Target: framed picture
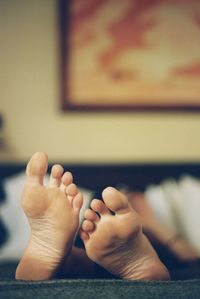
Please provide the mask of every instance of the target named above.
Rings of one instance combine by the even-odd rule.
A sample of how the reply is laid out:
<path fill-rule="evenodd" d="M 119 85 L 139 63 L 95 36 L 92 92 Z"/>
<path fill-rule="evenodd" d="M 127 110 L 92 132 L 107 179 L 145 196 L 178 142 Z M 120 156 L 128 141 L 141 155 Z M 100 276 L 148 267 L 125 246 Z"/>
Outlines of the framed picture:
<path fill-rule="evenodd" d="M 67 110 L 77 110 L 81 111 L 92 110 L 100 111 L 121 110 L 131 111 L 136 110 L 173 110 L 198 111 L 200 107 L 200 0 L 158 0 L 154 1 L 146 0 L 60 0 L 61 40 L 62 57 L 61 62 L 62 86 L 62 109 Z"/>

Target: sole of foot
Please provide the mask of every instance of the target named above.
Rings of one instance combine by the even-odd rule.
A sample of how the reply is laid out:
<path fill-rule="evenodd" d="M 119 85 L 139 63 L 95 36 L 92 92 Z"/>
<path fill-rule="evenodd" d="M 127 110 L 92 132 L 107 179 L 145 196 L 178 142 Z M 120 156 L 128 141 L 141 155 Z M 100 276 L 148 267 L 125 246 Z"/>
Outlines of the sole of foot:
<path fill-rule="evenodd" d="M 130 205 L 126 196 L 114 188 L 108 187 L 102 193 L 102 200 L 94 199 L 91 203 L 91 208 L 85 211 L 85 218 L 80 231 L 80 235 L 84 243 L 88 257 L 114 275 L 121 278 L 131 280 L 165 280 L 169 279 L 169 273 L 158 257 L 148 240 L 143 233 L 140 217 L 138 215 Z"/>
<path fill-rule="evenodd" d="M 54 165 L 51 170 L 50 180 L 48 185 L 44 186 L 44 178 L 47 172 L 48 164 L 48 158 L 46 154 L 41 152 L 37 152 L 32 157 L 27 165 L 26 172 L 26 180 L 22 198 L 22 207 L 28 219 L 31 230 L 30 240 L 16 270 L 16 279 L 31 280 L 45 280 L 54 277 L 56 271 L 64 256 L 70 255 L 73 244 L 79 225 L 79 215 L 83 200 L 82 194 L 78 192 L 77 186 L 73 183 L 72 173 L 64 171 L 61 165 Z"/>

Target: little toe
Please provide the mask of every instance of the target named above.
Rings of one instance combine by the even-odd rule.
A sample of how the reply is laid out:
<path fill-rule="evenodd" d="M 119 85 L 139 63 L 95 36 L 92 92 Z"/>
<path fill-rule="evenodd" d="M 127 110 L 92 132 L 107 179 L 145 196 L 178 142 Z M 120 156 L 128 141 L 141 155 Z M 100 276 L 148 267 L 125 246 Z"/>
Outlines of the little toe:
<path fill-rule="evenodd" d="M 51 170 L 50 180 L 49 185 L 51 187 L 59 187 L 61 182 L 61 179 L 63 172 L 64 171 L 62 166 L 60 165 L 53 165 L 52 169 Z"/>
<path fill-rule="evenodd" d="M 128 202 L 128 200 L 126 196 L 122 193 L 116 189 L 112 187 L 108 187 L 102 192 L 102 196 L 105 203 L 108 209 L 114 212 L 119 214 L 122 213 L 126 213 L 131 211 L 131 208 Z"/>
<path fill-rule="evenodd" d="M 107 215 L 111 215 L 111 213 L 104 203 L 103 201 L 97 199 L 93 199 L 91 203 L 91 207 L 93 211 L 97 212 L 97 213 L 101 215 L 99 216 Z"/>
<path fill-rule="evenodd" d="M 94 211 L 90 209 L 86 209 L 84 213 L 85 220 L 86 219 L 94 222 L 98 222 L 100 219 L 98 215 Z"/>
<path fill-rule="evenodd" d="M 27 165 L 26 169 L 26 173 L 28 182 L 34 182 L 38 183 L 43 184 L 43 180 L 45 175 L 47 171 L 48 165 L 48 158 L 46 154 L 42 152 L 36 152 L 31 158 Z"/>
<path fill-rule="evenodd" d="M 72 206 L 74 210 L 75 213 L 79 213 L 81 208 L 82 208 L 83 202 L 83 197 L 82 193 L 78 193 L 73 199 L 72 202 Z"/>
<path fill-rule="evenodd" d="M 89 220 L 84 220 L 82 224 L 82 230 L 88 233 L 92 232 L 93 230 L 94 232 L 95 226 L 94 222 L 93 222 Z"/>
<path fill-rule="evenodd" d="M 79 234 L 83 242 L 87 242 L 85 241 L 89 240 L 89 234 L 84 231 L 85 230 L 80 229 Z"/>

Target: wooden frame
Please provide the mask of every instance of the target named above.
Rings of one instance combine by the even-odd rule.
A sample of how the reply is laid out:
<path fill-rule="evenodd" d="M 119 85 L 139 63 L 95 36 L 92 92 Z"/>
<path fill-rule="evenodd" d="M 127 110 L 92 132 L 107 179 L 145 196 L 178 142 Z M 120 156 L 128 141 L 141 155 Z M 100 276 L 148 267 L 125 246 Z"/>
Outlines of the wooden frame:
<path fill-rule="evenodd" d="M 155 111 L 200 111 L 200 2 L 196 0 L 186 1 L 175 0 L 171 1 L 121 0 L 60 0 L 61 42 L 61 57 L 62 109 L 70 111 Z"/>

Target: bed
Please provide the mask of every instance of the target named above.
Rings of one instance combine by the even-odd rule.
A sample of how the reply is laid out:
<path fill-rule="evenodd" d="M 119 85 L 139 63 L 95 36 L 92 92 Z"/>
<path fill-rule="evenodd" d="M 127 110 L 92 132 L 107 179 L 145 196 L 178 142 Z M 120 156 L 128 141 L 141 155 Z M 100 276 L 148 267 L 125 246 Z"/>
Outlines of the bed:
<path fill-rule="evenodd" d="M 85 280 L 81 279 L 59 279 L 43 282 L 32 282 L 14 281 L 14 274 L 17 261 L 6 261 L 0 264 L 0 298 L 52 298 L 59 296 L 59 298 L 120 298 L 184 298 L 200 298 L 200 267 L 179 269 L 173 274 L 171 281 L 165 282 L 137 282 L 123 281 L 119 279 L 89 279 Z M 86 188 L 95 191 L 96 196 L 100 196 L 102 189 L 109 185 L 114 186 L 125 186 L 130 189 L 140 191 L 145 190 L 146 186 L 150 184 L 158 184 L 163 180 L 170 177 L 177 179 L 184 174 L 189 174 L 198 178 L 200 177 L 200 163 L 161 163 L 141 164 L 137 164 L 85 165 L 64 165 L 65 169 L 73 172 L 75 181 L 80 187 Z M 15 164 L 5 163 L 0 165 L 0 198 L 2 202 L 5 200 L 3 185 L 4 180 L 18 173 L 22 172 L 25 168 L 25 164 Z M 6 230 L 2 223 L 0 223 L 0 246 L 5 242 L 6 236 Z"/>

